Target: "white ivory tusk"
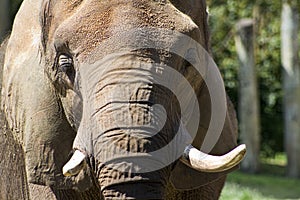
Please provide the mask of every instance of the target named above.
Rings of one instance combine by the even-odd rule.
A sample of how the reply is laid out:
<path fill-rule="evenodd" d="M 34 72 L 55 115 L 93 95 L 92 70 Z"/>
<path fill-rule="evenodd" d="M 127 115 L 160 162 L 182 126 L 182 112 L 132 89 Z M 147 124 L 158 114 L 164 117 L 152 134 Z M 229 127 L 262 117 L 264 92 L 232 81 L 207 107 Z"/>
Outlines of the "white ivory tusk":
<path fill-rule="evenodd" d="M 245 155 L 246 151 L 246 145 L 242 144 L 226 154 L 221 156 L 215 156 L 204 153 L 200 151 L 191 145 L 187 146 L 181 159 L 184 163 L 196 170 L 204 172 L 222 172 L 230 169 L 237 165 L 241 162 Z"/>
<path fill-rule="evenodd" d="M 81 170 L 85 168 L 86 164 L 86 160 L 85 162 L 86 155 L 80 151 L 78 150 L 76 150 L 70 160 L 64 165 L 63 170 L 63 175 L 66 176 L 74 176 L 78 174 Z"/>

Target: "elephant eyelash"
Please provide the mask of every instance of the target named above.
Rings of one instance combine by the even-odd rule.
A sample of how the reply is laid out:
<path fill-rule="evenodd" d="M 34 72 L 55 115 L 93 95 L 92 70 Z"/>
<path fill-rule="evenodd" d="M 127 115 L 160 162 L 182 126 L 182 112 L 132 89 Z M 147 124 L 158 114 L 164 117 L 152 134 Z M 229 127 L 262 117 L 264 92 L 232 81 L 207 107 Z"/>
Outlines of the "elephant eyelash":
<path fill-rule="evenodd" d="M 73 61 L 71 57 L 65 54 L 61 54 L 60 56 L 59 54 L 58 61 L 58 66 L 61 71 L 66 73 L 69 69 L 73 67 Z"/>

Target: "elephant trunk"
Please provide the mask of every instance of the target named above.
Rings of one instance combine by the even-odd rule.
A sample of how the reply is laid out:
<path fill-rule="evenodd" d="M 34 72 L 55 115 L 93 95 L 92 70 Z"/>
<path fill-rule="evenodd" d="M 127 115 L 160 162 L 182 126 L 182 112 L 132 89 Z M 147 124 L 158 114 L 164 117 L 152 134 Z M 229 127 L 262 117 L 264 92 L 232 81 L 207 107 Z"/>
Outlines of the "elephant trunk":
<path fill-rule="evenodd" d="M 152 155 L 151 152 L 156 152 L 168 144 L 176 132 L 175 128 L 178 121 L 167 116 L 171 111 L 170 100 L 171 94 L 162 87 L 155 85 L 153 81 L 153 73 L 157 73 L 155 69 L 151 64 L 144 66 L 137 58 L 130 57 L 122 57 L 106 64 L 101 63 L 101 69 L 97 66 L 87 74 L 80 73 L 82 79 L 83 115 L 73 147 L 76 150 L 73 157 L 64 167 L 63 173 L 68 176 L 74 176 L 87 166 L 84 162 L 87 154 L 94 156 L 96 161 L 95 174 L 97 177 L 104 197 L 129 198 L 141 199 L 147 197 L 150 199 L 159 199 L 163 198 L 163 189 L 169 175 L 170 170 L 164 160 Z M 84 82 L 85 78 L 89 82 Z"/>

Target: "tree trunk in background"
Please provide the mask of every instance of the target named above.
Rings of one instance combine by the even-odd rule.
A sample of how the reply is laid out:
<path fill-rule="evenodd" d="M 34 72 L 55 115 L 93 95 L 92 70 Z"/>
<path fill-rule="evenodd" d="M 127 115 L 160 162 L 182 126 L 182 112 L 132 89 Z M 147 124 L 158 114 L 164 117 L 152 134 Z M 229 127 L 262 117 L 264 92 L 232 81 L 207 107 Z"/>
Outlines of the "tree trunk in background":
<path fill-rule="evenodd" d="M 7 35 L 10 28 L 10 1 L 8 0 L 0 0 L 0 44 L 5 37 Z"/>
<path fill-rule="evenodd" d="M 284 130 L 285 140 L 285 149 L 287 154 L 288 160 L 287 172 L 288 176 L 295 177 L 300 177 L 300 91 L 298 51 L 298 22 L 299 18 L 298 14 L 297 7 L 292 5 L 293 1 L 284 1 L 282 10 L 281 39 L 281 55 L 283 70 L 283 79 L 284 101 L 284 120 L 285 126 Z M 296 4 L 296 1 L 293 2 Z"/>
<path fill-rule="evenodd" d="M 254 51 L 254 23 L 252 19 L 244 19 L 239 21 L 236 27 L 237 29 L 237 33 L 235 39 L 238 56 L 240 61 L 239 78 L 239 83 L 240 87 L 239 92 L 239 112 L 240 131 L 242 142 L 247 145 L 247 154 L 241 166 L 242 170 L 252 173 L 258 172 L 260 167 L 259 161 L 260 143 L 260 129 L 259 108 L 257 86 L 257 82 L 255 66 Z"/>

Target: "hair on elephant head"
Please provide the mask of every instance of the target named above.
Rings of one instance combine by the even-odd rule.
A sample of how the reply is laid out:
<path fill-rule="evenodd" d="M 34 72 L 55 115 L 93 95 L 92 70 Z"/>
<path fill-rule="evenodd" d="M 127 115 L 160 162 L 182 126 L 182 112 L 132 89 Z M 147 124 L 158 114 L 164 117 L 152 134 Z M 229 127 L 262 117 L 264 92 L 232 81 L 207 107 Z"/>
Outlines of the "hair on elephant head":
<path fill-rule="evenodd" d="M 99 192 L 106 198 L 161 199 L 165 197 L 166 186 L 171 182 L 173 187 L 180 190 L 196 189 L 223 176 L 235 168 L 245 154 L 245 145 L 236 147 L 237 131 L 234 109 L 226 104 L 227 100 L 219 73 L 208 53 L 208 34 L 206 21 L 205 2 L 190 0 L 186 2 L 176 1 L 154 1 L 138 0 L 126 1 L 112 0 L 108 1 L 88 0 L 57 1 L 53 0 L 25 0 L 16 17 L 5 55 L 2 101 L 2 108 L 15 137 L 22 145 L 25 153 L 26 171 L 29 182 L 61 189 L 74 189 L 85 190 L 94 185 L 99 186 Z"/>

